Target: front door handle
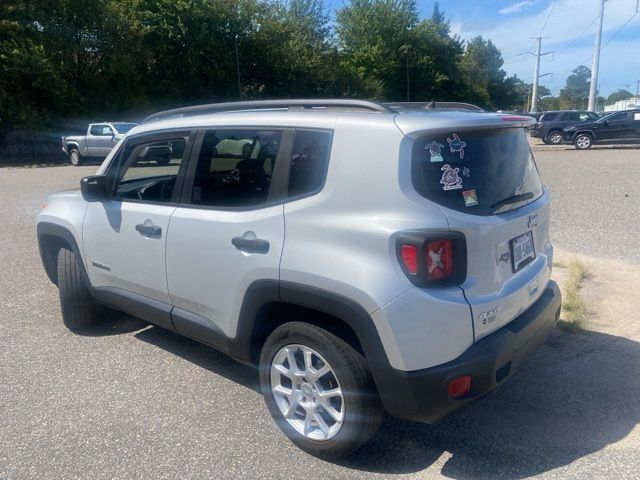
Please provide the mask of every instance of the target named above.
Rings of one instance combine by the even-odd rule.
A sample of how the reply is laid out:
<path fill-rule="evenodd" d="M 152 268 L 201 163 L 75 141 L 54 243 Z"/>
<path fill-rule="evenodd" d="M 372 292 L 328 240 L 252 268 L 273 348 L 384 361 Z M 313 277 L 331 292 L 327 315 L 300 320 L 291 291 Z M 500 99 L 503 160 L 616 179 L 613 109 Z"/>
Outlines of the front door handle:
<path fill-rule="evenodd" d="M 146 237 L 160 238 L 162 234 L 162 228 L 153 224 L 149 224 L 145 222 L 144 224 L 138 224 L 134 227 L 140 234 Z"/>
<path fill-rule="evenodd" d="M 248 253 L 259 253 L 264 254 L 268 253 L 270 245 L 268 241 L 263 239 L 255 238 L 247 238 L 246 233 L 244 237 L 234 237 L 231 242 L 238 250 Z"/>

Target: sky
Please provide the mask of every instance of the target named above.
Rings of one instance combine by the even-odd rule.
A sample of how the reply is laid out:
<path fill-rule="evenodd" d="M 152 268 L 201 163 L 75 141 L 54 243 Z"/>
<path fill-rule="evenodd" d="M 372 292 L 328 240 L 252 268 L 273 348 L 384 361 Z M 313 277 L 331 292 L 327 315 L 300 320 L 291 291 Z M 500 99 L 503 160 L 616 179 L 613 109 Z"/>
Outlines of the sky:
<path fill-rule="evenodd" d="M 541 78 L 540 83 L 557 95 L 571 71 L 580 64 L 592 68 L 592 59 L 600 0 L 440 0 L 440 6 L 451 23 L 452 32 L 467 40 L 479 35 L 491 40 L 501 51 L 505 62 L 503 69 L 510 75 L 516 74 L 527 83 L 532 82 L 535 57 L 524 52 L 535 53 L 537 41 L 529 37 L 543 36 L 542 52 L 555 52 L 541 57 L 540 74 L 553 74 Z M 628 88 L 634 94 L 636 90 L 636 80 L 640 80 L 640 13 L 635 16 L 637 0 L 607 0 L 604 19 L 598 84 L 600 95 L 605 97 L 615 90 Z M 431 0 L 418 0 L 421 18 L 430 17 L 435 2 Z M 343 0 L 327 0 L 332 11 L 343 6 Z"/>

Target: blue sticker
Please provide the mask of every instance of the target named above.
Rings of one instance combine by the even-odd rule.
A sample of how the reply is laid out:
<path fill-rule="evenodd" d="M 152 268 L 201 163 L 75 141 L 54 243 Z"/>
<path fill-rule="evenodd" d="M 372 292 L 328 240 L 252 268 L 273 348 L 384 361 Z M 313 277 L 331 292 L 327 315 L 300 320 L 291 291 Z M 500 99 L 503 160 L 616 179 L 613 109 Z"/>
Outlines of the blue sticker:
<path fill-rule="evenodd" d="M 434 140 L 425 147 L 425 150 L 429 150 L 430 154 L 430 161 L 433 163 L 439 162 L 443 162 L 443 158 L 441 154 L 441 149 L 444 148 L 444 145 L 437 142 Z"/>
<path fill-rule="evenodd" d="M 451 153 L 459 152 L 460 159 L 464 159 L 464 149 L 467 145 L 467 143 L 459 138 L 457 134 L 453 133 L 453 139 L 447 137 L 447 143 L 448 141 Z"/>

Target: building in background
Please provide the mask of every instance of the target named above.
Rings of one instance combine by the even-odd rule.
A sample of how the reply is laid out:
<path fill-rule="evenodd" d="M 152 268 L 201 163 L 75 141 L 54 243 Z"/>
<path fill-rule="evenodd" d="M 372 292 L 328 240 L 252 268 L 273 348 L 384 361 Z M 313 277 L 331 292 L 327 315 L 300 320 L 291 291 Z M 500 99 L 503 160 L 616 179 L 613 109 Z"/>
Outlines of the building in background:
<path fill-rule="evenodd" d="M 640 108 L 640 97 L 632 97 L 625 100 L 618 101 L 611 105 L 606 105 L 603 111 L 608 112 L 626 110 L 631 109 Z"/>

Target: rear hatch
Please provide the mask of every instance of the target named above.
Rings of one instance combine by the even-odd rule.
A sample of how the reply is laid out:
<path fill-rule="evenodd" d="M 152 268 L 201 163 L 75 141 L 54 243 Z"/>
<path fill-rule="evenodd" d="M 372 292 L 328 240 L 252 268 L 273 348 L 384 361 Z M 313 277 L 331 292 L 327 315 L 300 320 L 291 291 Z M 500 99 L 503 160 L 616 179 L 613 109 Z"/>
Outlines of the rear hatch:
<path fill-rule="evenodd" d="M 412 182 L 415 189 L 422 197 L 439 205 L 446 216 L 451 230 L 463 233 L 466 239 L 467 251 L 467 276 L 461 287 L 471 307 L 475 340 L 479 339 L 510 322 L 537 300 L 544 290 L 550 277 L 552 258 L 552 249 L 549 239 L 549 197 L 542 184 L 523 128 L 526 124 L 515 119 L 483 115 L 477 126 L 462 125 L 462 127 L 413 132 L 412 163 Z"/>

